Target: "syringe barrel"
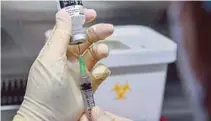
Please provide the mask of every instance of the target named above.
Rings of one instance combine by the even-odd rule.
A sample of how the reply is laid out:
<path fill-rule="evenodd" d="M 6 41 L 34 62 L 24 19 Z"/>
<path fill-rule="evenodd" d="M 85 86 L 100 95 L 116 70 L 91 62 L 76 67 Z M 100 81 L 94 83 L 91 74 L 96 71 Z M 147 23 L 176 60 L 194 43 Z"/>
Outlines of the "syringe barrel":
<path fill-rule="evenodd" d="M 91 120 L 91 110 L 95 105 L 94 97 L 94 93 L 92 89 L 91 79 L 88 75 L 86 76 L 81 76 L 81 87 L 82 95 L 84 102 L 84 106 L 86 110 L 87 111 L 85 111 L 89 120 Z"/>

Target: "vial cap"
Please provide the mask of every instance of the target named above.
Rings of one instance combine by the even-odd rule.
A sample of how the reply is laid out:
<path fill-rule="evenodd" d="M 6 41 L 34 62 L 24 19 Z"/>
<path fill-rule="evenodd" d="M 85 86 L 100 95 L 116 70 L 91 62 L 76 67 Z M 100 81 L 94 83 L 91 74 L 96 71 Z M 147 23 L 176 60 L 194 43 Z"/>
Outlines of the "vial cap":
<path fill-rule="evenodd" d="M 60 3 L 60 7 L 63 8 L 69 6 L 77 5 L 81 5 L 82 7 L 83 3 L 82 5 L 82 0 L 60 0 L 59 3 Z"/>

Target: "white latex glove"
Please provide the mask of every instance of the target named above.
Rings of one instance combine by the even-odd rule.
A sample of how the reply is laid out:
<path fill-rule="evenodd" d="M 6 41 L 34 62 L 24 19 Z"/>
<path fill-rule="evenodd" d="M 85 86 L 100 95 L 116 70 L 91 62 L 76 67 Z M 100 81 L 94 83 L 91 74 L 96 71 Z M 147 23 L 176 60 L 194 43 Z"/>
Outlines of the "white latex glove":
<path fill-rule="evenodd" d="M 56 14 L 56 24 L 52 32 L 52 36 L 48 39 L 42 50 L 40 52 L 37 58 L 34 62 L 30 70 L 27 85 L 26 93 L 22 104 L 17 114 L 14 118 L 14 120 L 39 121 L 73 121 L 78 120 L 84 111 L 83 102 L 81 94 L 79 87 L 79 69 L 77 60 L 78 50 L 78 46 L 70 46 L 69 42 L 71 39 L 71 19 L 68 13 L 66 13 L 63 9 Z M 84 52 L 83 57 L 87 66 L 88 70 L 93 72 L 92 74 L 95 90 L 97 85 L 109 75 L 109 70 L 103 65 L 98 65 L 92 70 L 97 61 L 107 56 L 108 54 L 108 47 L 104 44 L 89 47 L 91 44 L 108 36 L 113 33 L 113 25 L 107 24 L 98 24 L 88 29 L 88 41 L 79 46 L 81 47 L 80 51 Z M 86 21 L 87 22 L 94 20 L 96 16 L 96 12 L 92 10 L 85 9 Z"/>
<path fill-rule="evenodd" d="M 71 40 L 71 19 L 68 13 L 66 13 L 63 9 L 56 14 L 56 24 L 49 38 L 43 48 L 40 52 L 37 58 L 34 62 L 30 70 L 27 85 L 26 93 L 22 104 L 19 110 L 13 120 L 18 121 L 77 121 L 82 115 L 84 111 L 84 106 L 82 97 L 79 86 L 80 85 L 79 74 L 79 68 L 77 58 L 79 54 L 78 45 L 69 45 L 69 41 Z M 79 51 L 83 53 L 83 57 L 87 66 L 87 70 L 89 71 L 93 81 L 93 89 L 96 90 L 97 86 L 109 75 L 109 71 L 107 67 L 101 64 L 94 66 L 97 62 L 108 55 L 108 47 L 104 44 L 97 44 L 93 46 L 93 43 L 99 40 L 101 40 L 112 34 L 113 30 L 113 25 L 109 24 L 98 24 L 88 29 L 87 33 L 88 37 L 88 41 L 80 45 L 81 49 Z M 95 19 L 96 15 L 96 11 L 92 10 L 85 9 L 86 21 L 89 22 Z"/>

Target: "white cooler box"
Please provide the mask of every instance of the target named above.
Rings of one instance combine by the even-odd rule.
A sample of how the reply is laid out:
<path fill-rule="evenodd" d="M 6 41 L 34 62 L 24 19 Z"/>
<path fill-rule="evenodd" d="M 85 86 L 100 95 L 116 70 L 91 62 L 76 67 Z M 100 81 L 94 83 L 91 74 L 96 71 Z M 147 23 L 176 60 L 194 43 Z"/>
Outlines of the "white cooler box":
<path fill-rule="evenodd" d="M 109 57 L 101 61 L 109 67 L 111 71 L 111 76 L 106 79 L 99 87 L 95 94 L 96 104 L 105 110 L 113 113 L 117 115 L 125 117 L 137 121 L 159 121 L 160 116 L 162 108 L 163 97 L 164 93 L 166 76 L 167 68 L 167 64 L 175 61 L 176 57 L 176 44 L 168 38 L 149 28 L 144 26 L 116 26 L 114 33 L 111 37 L 107 38 L 105 42 L 107 43 L 110 48 L 110 53 Z"/>

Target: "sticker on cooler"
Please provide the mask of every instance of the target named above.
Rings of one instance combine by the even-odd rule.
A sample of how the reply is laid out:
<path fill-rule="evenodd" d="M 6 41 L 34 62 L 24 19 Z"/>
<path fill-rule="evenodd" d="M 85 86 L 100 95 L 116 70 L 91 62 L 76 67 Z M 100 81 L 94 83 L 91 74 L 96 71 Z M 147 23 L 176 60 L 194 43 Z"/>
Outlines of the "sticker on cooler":
<path fill-rule="evenodd" d="M 127 82 L 123 84 L 115 83 L 112 89 L 113 92 L 115 93 L 117 101 L 118 100 L 123 100 L 127 98 L 127 92 L 128 94 L 130 90 L 131 92 L 131 87 L 128 82 Z"/>

